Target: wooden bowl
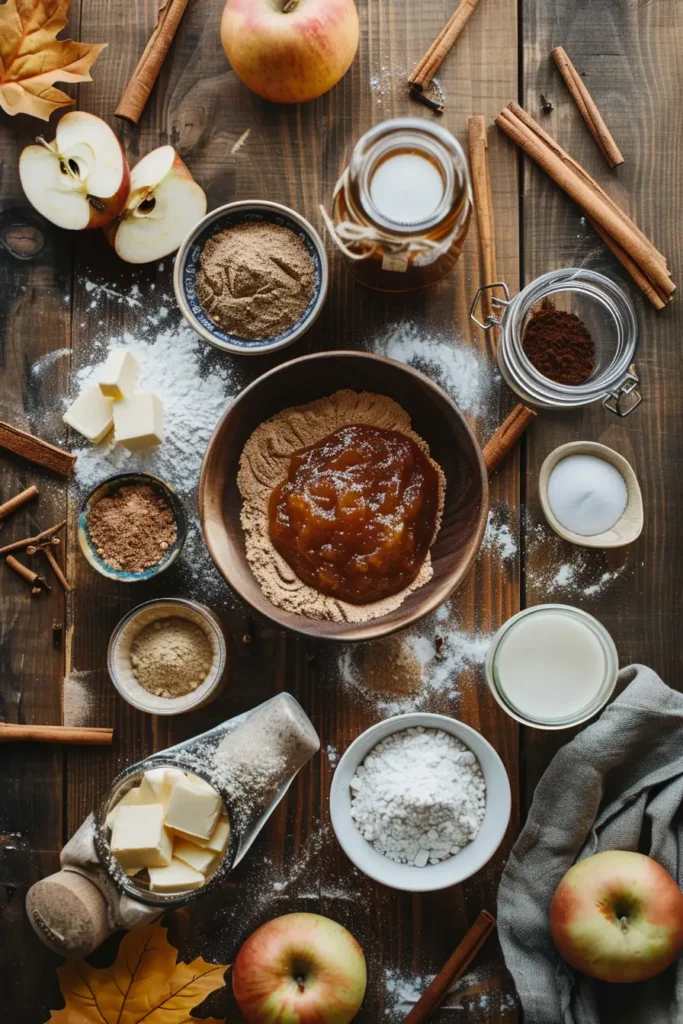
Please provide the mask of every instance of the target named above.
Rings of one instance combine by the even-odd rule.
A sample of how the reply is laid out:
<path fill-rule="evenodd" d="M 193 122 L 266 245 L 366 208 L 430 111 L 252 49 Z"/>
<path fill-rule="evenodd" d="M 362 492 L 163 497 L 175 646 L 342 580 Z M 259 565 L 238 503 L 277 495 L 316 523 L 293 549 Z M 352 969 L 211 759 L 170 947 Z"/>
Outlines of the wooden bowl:
<path fill-rule="evenodd" d="M 629 463 L 623 456 L 610 448 L 596 442 L 580 441 L 563 444 L 548 455 L 542 465 L 539 477 L 539 496 L 544 514 L 550 526 L 560 537 L 574 544 L 586 547 L 604 549 L 621 547 L 631 543 L 638 538 L 643 529 L 644 519 L 642 496 L 636 475 Z M 565 528 L 554 516 L 548 500 L 548 481 L 553 470 L 559 462 L 571 455 L 590 455 L 602 459 L 615 467 L 625 480 L 628 494 L 627 504 L 621 517 L 609 530 L 593 535 L 581 535 Z"/>
<path fill-rule="evenodd" d="M 462 581 L 477 555 L 485 529 L 488 509 L 488 482 L 481 450 L 459 409 L 441 388 L 419 372 L 401 363 L 371 354 L 337 351 L 296 358 L 266 373 L 244 390 L 220 420 L 206 450 L 199 485 L 199 508 L 204 537 L 215 564 L 230 586 L 250 605 L 279 625 L 310 636 L 349 641 L 369 640 L 408 626 L 441 605 Z M 431 456 L 439 463 L 447 479 L 442 526 L 431 549 L 433 579 L 409 595 L 400 607 L 380 618 L 361 623 L 336 622 L 314 619 L 275 607 L 263 593 L 246 559 L 244 537 L 240 521 L 242 499 L 237 486 L 238 463 L 246 441 L 259 424 L 287 408 L 328 396 L 343 388 L 373 392 L 393 398 L 410 414 L 414 430 L 429 444 Z"/>

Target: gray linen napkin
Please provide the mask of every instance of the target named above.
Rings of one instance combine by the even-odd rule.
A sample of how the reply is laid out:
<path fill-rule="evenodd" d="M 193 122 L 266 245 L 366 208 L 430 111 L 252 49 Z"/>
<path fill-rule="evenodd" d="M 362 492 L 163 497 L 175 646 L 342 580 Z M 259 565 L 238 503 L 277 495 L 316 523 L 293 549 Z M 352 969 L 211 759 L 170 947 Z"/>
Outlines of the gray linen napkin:
<path fill-rule="evenodd" d="M 672 690 L 649 668 L 635 664 L 620 671 L 619 684 L 627 687 L 597 720 L 557 753 L 536 789 L 526 825 L 513 848 L 498 891 L 498 931 L 506 963 L 514 979 L 524 1011 L 525 1024 L 681 1024 L 683 1020 L 683 959 L 657 978 L 639 984 L 611 985 L 594 981 L 566 966 L 556 951 L 548 927 L 548 912 L 554 890 L 567 869 L 576 861 L 603 850 L 626 849 L 651 854 L 683 886 L 683 695 Z"/>

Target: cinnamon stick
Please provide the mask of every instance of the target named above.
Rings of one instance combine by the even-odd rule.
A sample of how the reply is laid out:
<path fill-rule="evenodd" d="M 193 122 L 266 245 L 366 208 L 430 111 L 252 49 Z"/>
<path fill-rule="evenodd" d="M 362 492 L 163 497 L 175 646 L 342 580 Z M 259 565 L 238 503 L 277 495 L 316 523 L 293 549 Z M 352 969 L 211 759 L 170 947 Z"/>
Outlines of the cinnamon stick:
<path fill-rule="evenodd" d="M 474 195 L 477 216 L 481 253 L 483 280 L 485 284 L 492 284 L 498 280 L 497 271 L 493 209 L 488 155 L 488 147 L 485 117 L 478 115 L 468 118 L 468 143 Z M 481 297 L 485 319 L 492 311 L 492 298 L 490 290 L 486 290 Z"/>
<path fill-rule="evenodd" d="M 160 8 L 157 23 L 147 43 L 130 80 L 123 93 L 114 115 L 137 124 L 141 116 L 176 32 L 189 0 L 166 0 Z"/>
<path fill-rule="evenodd" d="M 589 92 L 563 47 L 557 46 L 550 52 L 572 96 L 581 115 L 610 168 L 614 168 L 624 162 L 624 158 Z"/>
<path fill-rule="evenodd" d="M 570 156 L 549 133 L 544 130 L 539 123 L 518 104 L 514 101 L 509 103 L 507 109 L 511 112 L 542 141 L 565 163 L 569 170 L 574 172 L 634 231 L 644 244 L 651 248 L 652 257 L 660 262 L 664 270 L 668 273 L 666 259 L 662 253 L 657 250 L 651 241 L 592 177 L 583 167 L 580 163 Z"/>
<path fill-rule="evenodd" d="M 39 578 L 39 574 L 35 572 L 28 567 L 24 565 L 11 555 L 6 558 L 7 565 L 27 582 L 34 585 Z"/>
<path fill-rule="evenodd" d="M 556 143 L 549 145 L 547 135 L 517 104 L 511 104 L 496 117 L 496 124 L 540 166 L 621 248 L 658 294 L 668 300 L 675 290 L 663 257 L 637 227 L 599 188 L 585 172 L 580 173 L 577 169 L 580 165 L 567 156 Z"/>
<path fill-rule="evenodd" d="M 49 562 L 53 571 L 64 591 L 67 593 L 71 591 L 72 587 L 66 578 L 53 552 L 48 546 L 44 546 L 42 550 Z"/>
<path fill-rule="evenodd" d="M 0 422 L 0 448 L 4 448 L 29 461 L 67 477 L 71 475 L 76 460 L 75 456 L 31 434 L 4 422 Z"/>
<path fill-rule="evenodd" d="M 60 532 L 66 525 L 66 520 L 45 530 L 33 537 L 20 539 L 5 546 L 0 549 L 0 555 L 7 554 L 14 551 L 22 549 L 34 544 L 38 544 L 46 538 L 51 537 Z"/>
<path fill-rule="evenodd" d="M 460 0 L 460 4 L 435 40 L 413 70 L 408 79 L 409 84 L 421 90 L 425 89 L 463 30 L 478 4 L 479 0 Z"/>
<path fill-rule="evenodd" d="M 0 505 L 0 521 L 4 518 L 38 496 L 39 494 L 38 489 L 34 484 L 27 488 L 12 498 Z"/>
<path fill-rule="evenodd" d="M 495 918 L 487 911 L 483 909 L 463 939 L 405 1019 L 403 1024 L 421 1024 L 431 1016 L 442 1002 L 450 987 L 464 974 L 495 928 Z"/>
<path fill-rule="evenodd" d="M 109 728 L 81 727 L 74 727 L 51 725 L 32 725 L 0 723 L 0 743 L 26 741 L 45 743 L 57 743 L 87 745 L 110 745 L 113 741 L 113 729 Z"/>
<path fill-rule="evenodd" d="M 536 416 L 535 412 L 521 403 L 518 403 L 483 449 L 483 456 L 489 477 L 493 474 L 520 438 L 526 429 Z"/>

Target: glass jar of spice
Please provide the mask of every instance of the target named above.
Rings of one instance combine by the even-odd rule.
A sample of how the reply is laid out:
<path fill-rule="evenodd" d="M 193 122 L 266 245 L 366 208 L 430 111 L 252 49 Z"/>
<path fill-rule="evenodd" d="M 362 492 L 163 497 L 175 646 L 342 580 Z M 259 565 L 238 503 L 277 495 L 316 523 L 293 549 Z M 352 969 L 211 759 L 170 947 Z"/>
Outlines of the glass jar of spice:
<path fill-rule="evenodd" d="M 382 291 L 406 291 L 431 285 L 450 271 L 460 255 L 472 212 L 471 182 L 465 154 L 456 139 L 446 130 L 423 118 L 398 118 L 380 123 L 365 134 L 355 146 L 350 163 L 337 184 L 333 199 L 333 217 L 320 208 L 334 242 L 343 253 L 354 276 L 364 284 Z"/>
<path fill-rule="evenodd" d="M 510 387 L 528 404 L 543 408 L 572 409 L 601 400 L 606 408 L 620 417 L 628 416 L 640 403 L 639 380 L 632 364 L 638 340 L 638 324 L 632 303 L 621 287 L 608 277 L 588 269 L 566 268 L 544 274 L 533 281 L 512 299 L 505 283 L 487 284 L 478 290 L 471 308 L 471 319 L 486 331 L 496 327 L 502 328 L 496 351 L 502 375 Z M 542 309 L 562 310 L 577 319 L 593 343 L 592 369 L 581 383 L 560 383 L 541 372 L 525 351 L 525 334 L 532 318 Z M 481 295 L 492 290 L 491 304 L 493 311 L 483 322 L 476 316 Z"/>

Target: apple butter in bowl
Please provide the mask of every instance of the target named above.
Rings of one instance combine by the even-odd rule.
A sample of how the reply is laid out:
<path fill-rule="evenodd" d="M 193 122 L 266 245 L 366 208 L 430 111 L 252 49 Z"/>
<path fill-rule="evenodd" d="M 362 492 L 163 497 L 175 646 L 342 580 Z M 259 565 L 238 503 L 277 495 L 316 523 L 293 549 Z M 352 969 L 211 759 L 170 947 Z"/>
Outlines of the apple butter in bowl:
<path fill-rule="evenodd" d="M 269 533 L 274 546 L 302 581 L 323 593 L 354 604 L 366 604 L 400 592 L 416 580 L 437 530 L 440 511 L 440 479 L 434 464 L 413 439 L 397 431 L 363 424 L 352 424 L 291 455 L 287 477 L 273 489 L 269 502 Z"/>

